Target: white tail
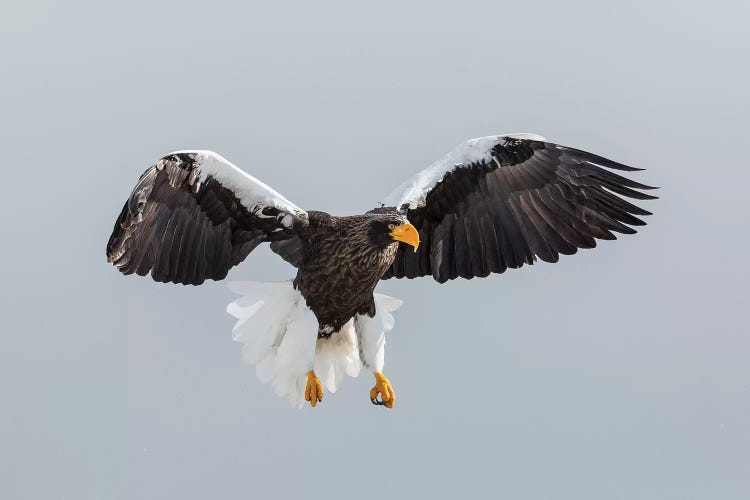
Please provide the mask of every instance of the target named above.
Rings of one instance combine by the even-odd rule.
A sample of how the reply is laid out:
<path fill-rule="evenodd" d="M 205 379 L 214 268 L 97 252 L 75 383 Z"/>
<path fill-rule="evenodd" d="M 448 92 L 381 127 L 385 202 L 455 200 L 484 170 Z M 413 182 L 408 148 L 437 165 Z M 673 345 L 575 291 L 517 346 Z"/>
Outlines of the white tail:
<path fill-rule="evenodd" d="M 313 312 L 307 306 L 305 300 L 293 286 L 291 280 L 280 282 L 231 282 L 229 288 L 242 296 L 228 305 L 227 312 L 238 320 L 233 329 L 233 339 L 243 344 L 243 361 L 249 364 L 255 364 L 258 378 L 265 383 L 270 382 L 277 394 L 288 399 L 295 406 L 301 407 L 304 402 L 304 392 L 307 371 L 314 369 L 326 389 L 332 393 L 336 392 L 345 374 L 354 377 L 358 376 L 362 364 L 374 372 L 382 370 L 384 359 L 385 333 L 393 327 L 394 319 L 391 313 L 402 305 L 402 301 L 382 294 L 375 294 L 376 315 L 372 318 L 358 315 L 326 339 L 317 339 L 318 323 Z"/>

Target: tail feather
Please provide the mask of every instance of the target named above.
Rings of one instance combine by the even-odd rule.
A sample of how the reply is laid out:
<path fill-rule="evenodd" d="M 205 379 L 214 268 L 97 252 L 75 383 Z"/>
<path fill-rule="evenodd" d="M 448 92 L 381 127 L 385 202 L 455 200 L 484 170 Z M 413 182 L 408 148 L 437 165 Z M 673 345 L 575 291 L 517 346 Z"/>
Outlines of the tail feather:
<path fill-rule="evenodd" d="M 243 362 L 256 365 L 256 373 L 261 382 L 270 384 L 278 395 L 286 398 L 295 406 L 303 406 L 307 371 L 313 368 L 328 392 L 335 393 L 345 376 L 357 377 L 364 361 L 368 366 L 377 365 L 382 369 L 384 353 L 384 333 L 393 328 L 394 320 L 391 313 L 401 306 L 402 300 L 375 293 L 376 315 L 372 318 L 359 316 L 345 324 L 341 329 L 325 339 L 317 339 L 318 324 L 314 314 L 307 306 L 305 300 L 293 286 L 292 281 L 278 282 L 230 282 L 230 290 L 242 295 L 227 306 L 227 312 L 237 319 L 233 332 L 233 339 L 243 344 Z M 360 341 L 364 342 L 360 350 Z"/>
<path fill-rule="evenodd" d="M 358 376 L 361 365 L 358 353 L 357 338 L 352 319 L 337 332 L 325 339 L 319 339 L 316 346 L 315 365 L 315 372 L 321 380 L 326 389 L 332 393 L 336 392 L 345 374 L 354 377 Z"/>
<path fill-rule="evenodd" d="M 298 302 L 298 293 L 285 282 L 275 282 L 273 283 L 258 283 L 256 288 L 249 288 L 250 283 L 238 283 L 245 294 L 227 306 L 228 313 L 238 319 L 233 329 L 233 340 L 243 343 L 243 360 L 249 364 L 257 363 L 266 357 L 274 346 L 278 347 L 285 332 L 286 321 L 279 321 L 279 318 L 289 318 Z"/>

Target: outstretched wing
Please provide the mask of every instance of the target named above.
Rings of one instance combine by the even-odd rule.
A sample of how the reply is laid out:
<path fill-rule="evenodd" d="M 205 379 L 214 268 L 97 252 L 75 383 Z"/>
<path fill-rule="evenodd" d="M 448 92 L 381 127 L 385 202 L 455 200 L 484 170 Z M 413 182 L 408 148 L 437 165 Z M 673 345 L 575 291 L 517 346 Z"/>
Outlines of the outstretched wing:
<path fill-rule="evenodd" d="M 395 207 L 419 230 L 421 243 L 417 253 L 402 245 L 392 266 L 383 277 L 411 278 L 430 275 L 440 283 L 459 277 L 465 278 L 480 277 L 533 263 L 537 257 L 548 262 L 556 262 L 561 254 L 575 254 L 578 248 L 593 248 L 597 239 L 615 239 L 613 232 L 631 234 L 637 232 L 630 227 L 646 224 L 635 216 L 651 214 L 621 198 L 654 199 L 640 190 L 654 189 L 613 173 L 610 169 L 625 171 L 639 170 L 584 151 L 548 142 L 541 137 L 529 133 L 487 137 L 470 140 L 403 184 L 384 201 L 385 205 Z"/>
<path fill-rule="evenodd" d="M 307 213 L 261 182 L 244 172 L 216 153 L 209 151 L 180 151 L 165 156 L 143 174 L 124 206 L 107 245 L 107 259 L 125 274 L 147 275 L 150 270 L 155 281 L 198 285 L 207 279 L 222 280 L 230 268 L 238 264 L 261 242 L 282 240 L 295 237 L 297 231 L 307 223 Z"/>

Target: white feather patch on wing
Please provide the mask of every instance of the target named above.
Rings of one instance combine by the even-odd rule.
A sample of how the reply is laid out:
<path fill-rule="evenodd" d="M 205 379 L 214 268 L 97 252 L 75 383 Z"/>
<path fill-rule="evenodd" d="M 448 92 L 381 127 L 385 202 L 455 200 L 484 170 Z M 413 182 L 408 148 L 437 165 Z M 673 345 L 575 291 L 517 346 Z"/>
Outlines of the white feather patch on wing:
<path fill-rule="evenodd" d="M 536 134 L 526 133 L 514 133 L 510 134 L 495 135 L 472 139 L 465 142 L 428 167 L 420 171 L 397 187 L 392 193 L 383 200 L 383 205 L 395 207 L 399 209 L 406 204 L 408 208 L 413 209 L 424 205 L 427 194 L 450 172 L 457 168 L 481 161 L 487 162 L 491 160 L 491 149 L 504 138 L 511 138 L 524 140 L 545 141 L 545 138 Z"/>
<path fill-rule="evenodd" d="M 179 154 L 191 154 L 195 156 L 198 170 L 198 184 L 203 183 L 208 176 L 212 177 L 223 186 L 233 192 L 244 206 L 258 217 L 263 217 L 263 208 L 269 206 L 274 207 L 289 215 L 283 216 L 280 222 L 287 227 L 292 227 L 295 217 L 305 219 L 307 218 L 307 213 L 269 186 L 241 169 L 217 153 L 209 150 L 183 150 L 170 153 L 170 155 Z"/>
<path fill-rule="evenodd" d="M 304 392 L 307 371 L 313 368 L 328 392 L 335 393 L 340 386 L 344 375 L 357 377 L 363 363 L 373 371 L 381 371 L 384 363 L 385 333 L 393 328 L 394 319 L 391 313 L 401 306 L 402 301 L 382 294 L 374 294 L 376 313 L 373 318 L 358 315 L 326 339 L 317 339 L 318 323 L 314 314 L 307 306 L 304 298 L 293 286 L 292 281 L 277 282 L 234 282 L 229 284 L 230 290 L 242 295 L 227 306 L 227 312 L 237 319 L 233 332 L 233 339 L 243 344 L 243 362 L 256 365 L 256 374 L 263 383 L 270 383 L 278 395 L 287 398 L 294 406 L 301 407 L 304 403 Z"/>

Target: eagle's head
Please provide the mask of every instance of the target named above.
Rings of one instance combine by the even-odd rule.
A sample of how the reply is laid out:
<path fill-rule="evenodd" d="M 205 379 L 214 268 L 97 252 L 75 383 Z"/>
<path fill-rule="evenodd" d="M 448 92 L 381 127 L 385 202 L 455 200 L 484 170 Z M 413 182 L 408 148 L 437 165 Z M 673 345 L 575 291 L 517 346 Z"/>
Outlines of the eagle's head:
<path fill-rule="evenodd" d="M 413 225 L 408 222 L 406 218 L 397 213 L 371 213 L 369 223 L 369 237 L 371 242 L 377 247 L 383 249 L 391 245 L 395 242 L 403 242 L 413 247 L 416 252 L 420 242 L 418 230 Z"/>

